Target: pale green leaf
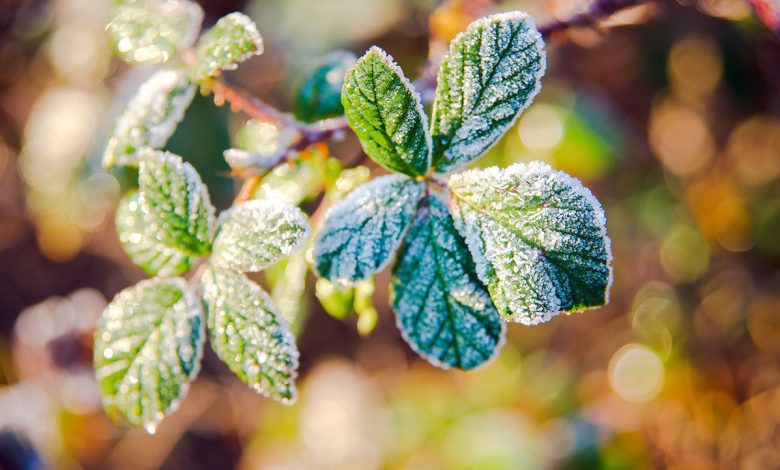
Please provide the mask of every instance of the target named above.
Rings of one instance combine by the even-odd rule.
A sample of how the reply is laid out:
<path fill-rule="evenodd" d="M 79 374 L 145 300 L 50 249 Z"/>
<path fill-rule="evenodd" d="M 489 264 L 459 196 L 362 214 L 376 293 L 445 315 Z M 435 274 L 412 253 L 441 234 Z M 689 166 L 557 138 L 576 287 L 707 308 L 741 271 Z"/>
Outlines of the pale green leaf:
<path fill-rule="evenodd" d="M 314 251 L 314 264 L 319 274 L 332 282 L 342 285 L 349 285 L 364 279 L 381 270 L 391 261 L 393 253 L 401 242 L 425 188 L 424 183 L 416 182 L 402 175 L 385 175 L 360 186 L 329 210 L 316 239 Z"/>
<path fill-rule="evenodd" d="M 146 148 L 162 148 L 174 132 L 194 96 L 195 88 L 187 79 L 183 72 L 174 70 L 161 70 L 152 75 L 139 89 L 117 120 L 103 156 L 103 166 L 108 169 L 116 165 L 135 165 L 138 161 L 139 153 Z"/>
<path fill-rule="evenodd" d="M 145 221 L 143 211 L 139 202 L 138 192 L 131 192 L 121 199 L 118 205 L 116 213 L 116 227 L 120 243 L 132 261 L 151 275 L 165 276 L 182 274 L 190 269 L 194 260 L 193 258 L 173 245 L 167 245 L 156 238 Z"/>
<path fill-rule="evenodd" d="M 211 203 L 207 188 L 202 182 L 197 172 L 191 165 L 172 153 L 147 150 L 142 154 L 139 166 L 139 199 L 149 233 L 166 246 L 173 246 L 190 255 L 197 256 L 207 255 L 210 251 L 214 224 L 214 208 Z"/>
<path fill-rule="evenodd" d="M 349 125 L 358 137 L 365 153 L 376 162 L 389 170 L 406 174 L 410 176 L 418 176 L 426 174 L 431 162 L 431 138 L 427 129 L 428 121 L 423 109 L 420 97 L 401 70 L 385 52 L 373 46 L 346 74 L 342 91 L 342 102 Z"/>
<path fill-rule="evenodd" d="M 187 392 L 189 385 L 198 373 L 205 335 L 200 302 L 190 291 L 185 280 L 178 278 L 155 278 L 143 281 L 119 293 L 105 309 L 95 331 L 94 362 L 96 377 L 104 406 L 111 416 L 121 414 L 130 424 L 142 426 L 152 434 L 164 416 L 174 411 Z"/>
<path fill-rule="evenodd" d="M 305 215 L 300 209 L 290 204 L 266 200 L 252 200 L 236 206 L 223 213 L 220 217 L 221 224 L 213 244 L 211 262 L 216 266 L 245 272 L 258 271 L 288 256 L 300 247 L 310 234 L 310 227 Z"/>
<path fill-rule="evenodd" d="M 449 183 L 456 226 L 466 239 L 475 260 L 479 277 L 485 283 L 500 314 L 506 319 L 530 325 L 546 321 L 558 313 L 578 311 L 603 305 L 607 302 L 612 273 L 610 241 L 606 233 L 606 219 L 602 207 L 592 194 L 579 181 L 540 162 L 516 164 L 504 169 L 473 170 L 451 176 Z"/>
<path fill-rule="evenodd" d="M 219 19 L 216 24 L 203 35 L 199 41 L 196 53 L 196 61 L 192 68 L 191 73 L 194 80 L 201 81 L 207 78 L 218 75 L 222 71 L 237 69 L 239 63 L 243 62 L 256 55 L 263 54 L 263 40 L 254 22 L 247 16 L 239 12 L 233 12 Z"/>
<path fill-rule="evenodd" d="M 415 351 L 434 365 L 445 368 L 454 367 L 468 370 L 490 361 L 498 351 L 504 340 L 504 323 L 499 316 L 485 287 L 476 275 L 474 263 L 466 243 L 455 228 L 447 207 L 433 195 L 424 200 L 398 253 L 396 264 L 393 270 L 391 304 L 396 313 L 397 324 L 404 338 Z"/>
<path fill-rule="evenodd" d="M 356 63 L 357 59 L 353 53 L 342 51 L 336 51 L 323 58 L 306 77 L 298 88 L 295 104 L 295 113 L 298 118 L 306 122 L 314 122 L 318 120 L 344 115 L 344 109 L 341 103 L 341 93 L 346 71 Z"/>
<path fill-rule="evenodd" d="M 509 12 L 483 18 L 476 21 L 454 39 L 440 67 L 432 117 L 433 164 L 438 172 L 450 172 L 461 168 L 487 151 L 514 123 L 519 115 L 530 103 L 540 88 L 540 81 L 545 69 L 544 42 L 530 18 L 524 12 Z"/>
<path fill-rule="evenodd" d="M 292 333 L 298 335 L 307 317 L 308 309 L 308 298 L 305 294 L 307 275 L 309 271 L 309 264 L 307 260 L 307 254 L 313 245 L 313 240 L 309 237 L 301 248 L 288 257 L 265 269 L 263 273 L 268 284 L 274 304 L 278 306 L 280 315 L 290 326 Z"/>
<path fill-rule="evenodd" d="M 202 280 L 202 295 L 208 314 L 208 326 L 211 345 L 219 357 L 247 384 L 259 393 L 283 403 L 293 403 L 296 397 L 295 380 L 297 372 L 299 354 L 292 334 L 269 297 L 260 287 L 238 272 L 209 266 L 204 273 Z"/>
<path fill-rule="evenodd" d="M 115 2 L 112 11 L 112 19 L 106 28 L 111 44 L 120 58 L 131 63 L 160 63 L 171 59 L 178 51 L 191 45 L 197 37 L 203 17 L 203 11 L 197 3 L 184 0 L 121 0 Z"/>

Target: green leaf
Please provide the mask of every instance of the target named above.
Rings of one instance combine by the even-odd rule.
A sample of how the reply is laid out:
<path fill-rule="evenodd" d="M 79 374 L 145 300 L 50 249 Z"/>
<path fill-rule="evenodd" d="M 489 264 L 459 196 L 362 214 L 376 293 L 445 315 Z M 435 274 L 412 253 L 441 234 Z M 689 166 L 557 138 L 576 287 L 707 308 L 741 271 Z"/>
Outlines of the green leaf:
<path fill-rule="evenodd" d="M 160 63 L 171 59 L 179 50 L 191 46 L 197 37 L 203 17 L 203 11 L 196 3 L 183 0 L 121 0 L 115 2 L 112 8 L 112 18 L 106 28 L 112 47 L 120 58 L 129 63 Z"/>
<path fill-rule="evenodd" d="M 196 51 L 196 61 L 191 71 L 191 75 L 195 81 L 201 81 L 210 77 L 218 75 L 221 71 L 234 70 L 238 67 L 238 63 L 243 62 L 256 55 L 263 54 L 263 40 L 254 22 L 247 16 L 238 12 L 233 12 L 219 19 L 216 24 L 201 37 Z"/>
<path fill-rule="evenodd" d="M 343 286 L 350 285 L 366 278 L 381 270 L 392 259 L 392 255 L 401 242 L 425 188 L 424 184 L 400 175 L 385 175 L 360 186 L 329 210 L 316 239 L 314 251 L 314 264 L 320 276 Z"/>
<path fill-rule="evenodd" d="M 447 207 L 434 196 L 427 196 L 416 215 L 413 224 L 399 251 L 392 279 L 391 304 L 396 313 L 398 327 L 407 343 L 419 354 L 434 365 L 445 368 L 453 367 L 468 370 L 490 361 L 498 351 L 504 340 L 504 326 L 484 286 L 477 276 L 471 255 L 465 242 L 455 228 Z"/>
<path fill-rule="evenodd" d="M 274 304 L 278 306 L 280 315 L 290 326 L 292 332 L 296 335 L 300 332 L 308 313 L 307 302 L 308 298 L 305 294 L 307 275 L 309 271 L 309 263 L 307 259 L 307 254 L 313 245 L 313 240 L 309 237 L 301 248 L 288 257 L 269 267 L 264 270 L 264 275 L 269 287 Z"/>
<path fill-rule="evenodd" d="M 356 63 L 357 59 L 353 53 L 342 51 L 336 51 L 327 56 L 308 74 L 299 87 L 296 97 L 295 106 L 295 113 L 298 118 L 306 122 L 314 122 L 319 120 L 343 115 L 344 109 L 341 103 L 341 94 L 346 71 Z"/>
<path fill-rule="evenodd" d="M 168 245 L 157 239 L 145 220 L 143 211 L 139 202 L 138 192 L 131 192 L 121 199 L 118 205 L 116 215 L 116 227 L 120 243 L 132 261 L 151 275 L 158 275 L 162 276 L 177 275 L 187 272 L 192 266 L 193 258 L 176 247 Z"/>
<path fill-rule="evenodd" d="M 119 293 L 105 309 L 95 331 L 94 364 L 96 377 L 104 406 L 111 415 L 123 415 L 130 424 L 142 426 L 153 434 L 162 418 L 175 410 L 187 392 L 190 383 L 198 373 L 205 335 L 200 302 L 189 290 L 185 280 L 180 278 L 155 278 L 143 281 Z"/>
<path fill-rule="evenodd" d="M 531 325 L 546 321 L 560 312 L 573 312 L 603 305 L 607 302 L 612 273 L 611 264 L 611 245 L 606 233 L 606 219 L 602 207 L 592 194 L 579 181 L 540 162 L 516 164 L 502 170 L 494 167 L 484 170 L 473 170 L 453 175 L 449 183 L 452 194 L 453 215 L 458 229 L 465 237 L 475 260 L 479 277 L 487 285 L 498 311 L 505 319 Z"/>
<path fill-rule="evenodd" d="M 433 164 L 438 172 L 450 172 L 461 168 L 487 151 L 514 123 L 521 112 L 529 105 L 541 86 L 540 81 L 545 69 L 544 42 L 530 18 L 524 12 L 509 12 L 483 18 L 476 21 L 454 39 L 440 67 L 432 117 Z"/>
<path fill-rule="evenodd" d="M 292 127 L 280 128 L 271 123 L 251 119 L 235 134 L 236 148 L 225 150 L 223 154 L 227 162 L 233 170 L 268 170 L 278 165 L 287 155 L 290 146 L 298 136 L 298 131 Z"/>
<path fill-rule="evenodd" d="M 310 228 L 305 215 L 300 209 L 290 204 L 264 200 L 252 200 L 233 207 L 221 215 L 221 224 L 214 242 L 211 262 L 216 266 L 245 272 L 258 271 L 288 256 L 300 247 L 310 234 Z"/>
<path fill-rule="evenodd" d="M 161 70 L 152 75 L 139 89 L 117 120 L 103 156 L 103 166 L 108 169 L 116 165 L 137 165 L 139 153 L 146 148 L 159 149 L 165 145 L 183 118 L 185 111 L 194 97 L 195 88 L 187 79 L 183 72 L 174 70 Z"/>
<path fill-rule="evenodd" d="M 354 310 L 355 287 L 341 287 L 331 282 L 324 278 L 318 278 L 315 287 L 315 294 L 323 308 L 329 315 L 340 320 L 346 319 Z"/>
<path fill-rule="evenodd" d="M 147 150 L 141 156 L 139 167 L 139 200 L 145 215 L 145 222 L 149 228 L 148 233 L 165 245 L 175 247 L 191 256 L 202 256 L 210 253 L 214 222 L 214 208 L 211 204 L 207 188 L 202 182 L 197 172 L 191 165 L 172 153 Z"/>
<path fill-rule="evenodd" d="M 293 337 L 286 322 L 280 316 L 268 295 L 257 285 L 238 272 L 209 266 L 204 273 L 202 280 L 202 295 L 208 314 L 208 325 L 211 344 L 218 356 L 247 384 L 261 394 L 287 404 L 293 403 L 296 397 L 295 382 L 299 354 Z"/>
<path fill-rule="evenodd" d="M 426 174 L 431 162 L 431 137 L 427 130 L 428 122 L 421 103 L 421 99 L 401 70 L 385 52 L 373 46 L 346 74 L 341 98 L 349 124 L 359 139 L 365 153 L 376 162 L 389 170 L 412 176 L 420 176 Z"/>

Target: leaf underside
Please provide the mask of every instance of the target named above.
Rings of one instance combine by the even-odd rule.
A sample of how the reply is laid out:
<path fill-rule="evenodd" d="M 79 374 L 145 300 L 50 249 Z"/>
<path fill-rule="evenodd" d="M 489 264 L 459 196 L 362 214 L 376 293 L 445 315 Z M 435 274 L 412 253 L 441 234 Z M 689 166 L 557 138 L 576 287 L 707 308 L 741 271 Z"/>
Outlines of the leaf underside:
<path fill-rule="evenodd" d="M 492 359 L 503 342 L 505 325 L 499 316 L 486 289 L 477 276 L 472 258 L 466 243 L 455 228 L 446 206 L 434 196 L 428 196 L 423 202 L 407 235 L 399 250 L 393 273 L 391 304 L 397 315 L 397 323 L 405 339 L 415 351 L 435 365 L 446 368 L 472 369 Z"/>
<path fill-rule="evenodd" d="M 233 12 L 219 19 L 216 24 L 201 37 L 196 52 L 196 60 L 191 72 L 192 80 L 199 81 L 214 76 L 223 71 L 236 69 L 239 63 L 243 62 L 256 55 L 262 54 L 264 46 L 262 38 L 254 22 L 247 16 L 239 12 Z"/>
<path fill-rule="evenodd" d="M 165 145 L 182 119 L 194 96 L 195 88 L 186 78 L 184 72 L 166 69 L 156 72 L 141 86 L 117 120 L 103 156 L 103 166 L 108 169 L 116 165 L 134 165 L 138 163 L 139 154 L 146 148 L 158 149 Z"/>
<path fill-rule="evenodd" d="M 604 212 L 597 200 L 579 181 L 540 162 L 516 164 L 504 169 L 472 170 L 451 176 L 450 183 L 452 194 L 453 214 L 458 230 L 463 234 L 476 261 L 478 275 L 488 287 L 492 298 L 500 314 L 506 319 L 530 325 L 546 321 L 560 312 L 572 312 L 603 305 L 607 302 L 609 285 L 611 281 L 611 245 L 606 233 Z"/>
<path fill-rule="evenodd" d="M 329 210 L 317 237 L 314 250 L 314 264 L 320 276 L 342 286 L 351 285 L 370 276 L 379 271 L 391 260 L 393 253 L 401 242 L 424 191 L 424 185 L 401 175 L 384 175 L 360 186 Z"/>
<path fill-rule="evenodd" d="M 545 66 L 544 44 L 531 19 L 523 12 L 511 12 L 487 17 L 476 21 L 454 39 L 440 67 L 434 103 L 431 130 L 433 142 L 433 164 L 438 172 L 451 172 L 459 169 L 486 152 L 513 125 L 521 111 L 528 106 L 538 91 Z"/>
<path fill-rule="evenodd" d="M 121 414 L 131 424 L 145 427 L 147 431 L 153 432 L 164 416 L 175 410 L 187 391 L 189 384 L 197 375 L 205 337 L 200 301 L 188 290 L 186 282 L 180 278 L 156 278 L 143 281 L 119 293 L 107 307 L 98 323 L 95 333 L 94 364 L 98 384 L 105 409 L 112 415 Z"/>
<path fill-rule="evenodd" d="M 143 211 L 139 202 L 138 192 L 131 192 L 121 199 L 118 205 L 116 215 L 116 227 L 120 244 L 133 262 L 150 274 L 163 276 L 178 275 L 187 272 L 191 267 L 194 259 L 173 245 L 167 245 L 156 238 L 153 232 L 145 221 Z"/>
<path fill-rule="evenodd" d="M 430 166 L 431 156 L 431 139 L 427 129 L 428 121 L 422 107 L 420 96 L 405 77 L 400 69 L 386 53 L 380 49 L 373 47 L 346 74 L 342 91 L 342 103 L 350 126 L 359 139 L 366 154 L 388 170 L 412 176 L 424 175 Z"/>
<path fill-rule="evenodd" d="M 210 251 L 214 222 L 214 210 L 206 187 L 193 167 L 178 156 L 170 153 L 148 150 L 142 155 L 139 167 L 139 200 L 145 215 L 145 222 L 156 239 L 167 246 L 173 246 L 190 255 L 197 256 L 207 255 Z"/>
<path fill-rule="evenodd" d="M 207 312 L 207 319 L 211 345 L 216 353 L 240 379 L 259 393 L 283 403 L 292 403 L 296 397 L 295 381 L 298 364 L 298 353 L 293 336 L 268 295 L 258 286 L 241 273 L 209 265 L 204 273 L 201 285 L 203 299 Z"/>

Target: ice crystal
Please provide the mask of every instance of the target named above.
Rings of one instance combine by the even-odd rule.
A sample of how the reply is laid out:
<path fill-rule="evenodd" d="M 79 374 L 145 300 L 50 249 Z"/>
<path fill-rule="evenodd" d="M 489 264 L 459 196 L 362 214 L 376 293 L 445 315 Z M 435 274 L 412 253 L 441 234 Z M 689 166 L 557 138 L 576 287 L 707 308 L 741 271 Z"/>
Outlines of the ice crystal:
<path fill-rule="evenodd" d="M 504 169 L 472 170 L 451 176 L 449 185 L 452 192 L 453 215 L 458 229 L 465 237 L 476 263 L 478 276 L 487 285 L 498 311 L 504 318 L 529 325 L 546 321 L 561 311 L 570 312 L 603 305 L 607 302 L 612 273 L 610 240 L 607 236 L 605 215 L 598 201 L 579 181 L 562 172 L 557 172 L 544 163 L 536 162 L 529 164 L 516 164 Z"/>
<path fill-rule="evenodd" d="M 94 363 L 96 376 L 104 406 L 111 415 L 122 414 L 130 424 L 142 426 L 152 433 L 163 417 L 176 409 L 198 371 L 205 336 L 200 301 L 188 289 L 186 282 L 180 278 L 155 278 L 143 281 L 119 293 L 105 309 L 95 331 Z"/>
<path fill-rule="evenodd" d="M 360 186 L 353 191 L 343 200 L 330 209 L 318 234 L 314 250 L 315 266 L 320 275 L 333 282 L 343 285 L 350 285 L 379 271 L 392 259 L 392 255 L 401 242 L 424 191 L 424 185 L 401 175 L 384 175 Z"/>
<path fill-rule="evenodd" d="M 209 265 L 203 276 L 201 288 L 206 311 L 211 345 L 219 357 L 247 384 L 260 394 L 284 403 L 293 403 L 296 397 L 295 380 L 297 373 L 299 354 L 293 337 L 286 322 L 279 314 L 267 293 L 241 273 Z"/>
<path fill-rule="evenodd" d="M 174 246 L 191 255 L 205 255 L 210 252 L 214 223 L 214 208 L 211 203 L 207 188 L 202 182 L 196 170 L 188 163 L 182 161 L 181 157 L 171 153 L 148 150 L 141 155 L 139 167 L 139 201 L 148 230 L 159 242 L 169 246 Z"/>
<path fill-rule="evenodd" d="M 485 287 L 476 275 L 473 261 L 464 240 L 456 230 L 446 206 L 433 195 L 424 200 L 404 241 L 399 250 L 393 273 L 391 304 L 396 313 L 397 324 L 404 338 L 415 351 L 436 366 L 472 369 L 491 360 L 503 344 L 505 324 L 500 318 Z"/>
<path fill-rule="evenodd" d="M 166 69 L 157 72 L 144 83 L 119 117 L 107 145 L 103 158 L 103 166 L 108 168 L 117 165 L 137 164 L 139 152 L 146 148 L 158 149 L 165 145 L 181 120 L 195 93 L 195 87 L 188 82 L 184 72 Z"/>
<path fill-rule="evenodd" d="M 305 215 L 300 209 L 290 204 L 264 200 L 253 200 L 234 207 L 220 215 L 221 222 L 213 246 L 213 253 L 210 259 L 213 264 L 220 267 L 242 271 L 258 271 L 288 256 L 299 247 L 310 234 L 310 228 Z"/>
<path fill-rule="evenodd" d="M 375 161 L 389 170 L 413 176 L 425 175 L 430 165 L 431 157 L 431 137 L 427 130 L 428 120 L 422 106 L 421 99 L 401 70 L 385 52 L 373 46 L 346 74 L 342 91 L 342 103 L 350 126 L 358 137 L 366 154 Z"/>
<path fill-rule="evenodd" d="M 432 118 L 433 152 L 433 163 L 438 172 L 450 172 L 461 168 L 487 151 L 514 123 L 519 115 L 530 103 L 540 88 L 540 81 L 545 69 L 544 41 L 530 18 L 524 12 L 510 12 L 478 19 L 453 40 L 440 68 Z"/>
<path fill-rule="evenodd" d="M 112 19 L 106 29 L 114 49 L 123 60 L 133 63 L 158 63 L 167 61 L 175 55 L 178 50 L 191 46 L 197 37 L 203 17 L 203 12 L 197 3 L 184 0 L 120 0 L 115 2 L 112 12 Z"/>
<path fill-rule="evenodd" d="M 243 62 L 256 55 L 263 54 L 263 40 L 254 22 L 247 16 L 238 12 L 233 12 L 219 19 L 216 24 L 201 37 L 196 52 L 196 62 L 191 71 L 194 80 L 200 81 L 217 74 L 221 71 L 237 69 L 239 63 Z"/>
<path fill-rule="evenodd" d="M 155 233 L 151 231 L 144 219 L 144 213 L 139 202 L 138 192 L 131 192 L 120 201 L 116 213 L 116 227 L 120 243 L 132 261 L 150 274 L 164 276 L 181 274 L 189 270 L 194 259 L 175 245 L 169 245 L 156 238 Z"/>

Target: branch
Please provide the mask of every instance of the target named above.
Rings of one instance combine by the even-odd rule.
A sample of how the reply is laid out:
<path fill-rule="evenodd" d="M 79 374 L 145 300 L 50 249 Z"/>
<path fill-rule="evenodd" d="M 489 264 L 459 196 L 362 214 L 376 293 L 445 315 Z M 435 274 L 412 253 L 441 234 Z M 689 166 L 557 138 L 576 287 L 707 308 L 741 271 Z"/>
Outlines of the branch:
<path fill-rule="evenodd" d="M 621 10 L 651 2 L 655 0 L 595 0 L 585 12 L 565 20 L 555 20 L 538 28 L 543 37 L 548 38 L 555 33 L 574 27 L 579 27 L 592 25 L 603 19 L 604 19 Z"/>

